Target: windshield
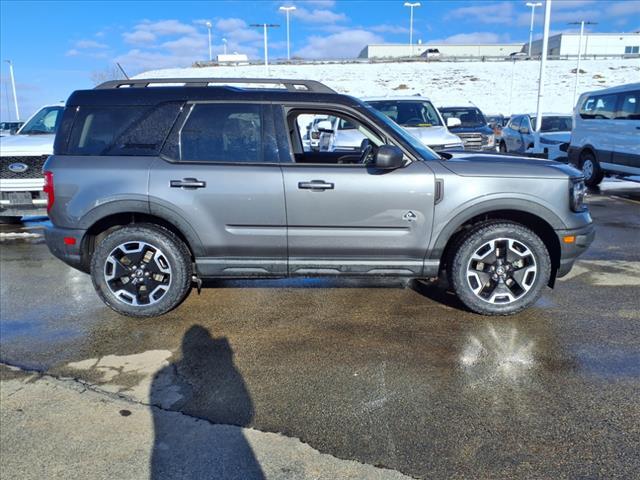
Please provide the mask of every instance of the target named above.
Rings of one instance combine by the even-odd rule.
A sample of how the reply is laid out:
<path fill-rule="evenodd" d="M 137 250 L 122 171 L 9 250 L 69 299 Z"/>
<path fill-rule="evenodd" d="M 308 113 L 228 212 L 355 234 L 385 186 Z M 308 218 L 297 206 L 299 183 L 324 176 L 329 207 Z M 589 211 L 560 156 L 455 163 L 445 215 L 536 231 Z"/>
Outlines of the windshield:
<path fill-rule="evenodd" d="M 481 111 L 476 108 L 458 108 L 452 109 L 442 108 L 440 111 L 446 122 L 448 118 L 458 118 L 461 122 L 460 127 L 478 127 L 486 125 L 487 123 Z"/>
<path fill-rule="evenodd" d="M 441 158 L 439 155 L 425 145 L 419 140 L 401 127 L 387 116 L 371 106 L 367 104 L 364 104 L 370 113 L 384 124 L 390 129 L 399 137 L 405 141 L 409 146 L 425 160 L 437 160 Z"/>
<path fill-rule="evenodd" d="M 572 116 L 552 116 L 544 117 L 543 115 L 542 120 L 541 132 L 567 132 L 572 130 Z M 531 124 L 535 129 L 536 121 L 536 117 L 531 117 Z"/>
<path fill-rule="evenodd" d="M 23 127 L 18 133 L 22 135 L 55 134 L 62 115 L 64 107 L 60 106 L 56 106 L 52 107 L 44 107 L 33 116 Z"/>
<path fill-rule="evenodd" d="M 368 101 L 367 103 L 379 111 L 398 124 L 405 127 L 422 127 L 441 126 L 442 122 L 434 106 L 429 101 L 423 100 L 383 100 L 379 101 Z"/>

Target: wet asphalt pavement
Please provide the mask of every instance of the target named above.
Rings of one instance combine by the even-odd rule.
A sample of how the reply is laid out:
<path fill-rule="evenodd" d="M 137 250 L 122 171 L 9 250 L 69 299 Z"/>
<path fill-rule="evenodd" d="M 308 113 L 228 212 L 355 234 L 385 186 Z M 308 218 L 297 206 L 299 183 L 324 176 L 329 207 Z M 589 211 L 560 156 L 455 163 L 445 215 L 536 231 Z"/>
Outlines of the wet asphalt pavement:
<path fill-rule="evenodd" d="M 420 478 L 637 478 L 640 463 L 640 185 L 608 182 L 588 199 L 597 228 L 596 242 L 565 279 L 546 292 L 535 307 L 513 317 L 489 318 L 466 312 L 453 296 L 432 285 L 402 281 L 313 279 L 214 282 L 199 295 L 194 291 L 181 307 L 160 319 L 135 320 L 118 316 L 100 302 L 87 275 L 70 269 L 50 255 L 40 235 L 43 220 L 0 228 L 0 360 L 4 363 L 81 379 L 125 396 L 219 423 L 239 425 L 299 438 L 321 452 L 395 470 Z"/>

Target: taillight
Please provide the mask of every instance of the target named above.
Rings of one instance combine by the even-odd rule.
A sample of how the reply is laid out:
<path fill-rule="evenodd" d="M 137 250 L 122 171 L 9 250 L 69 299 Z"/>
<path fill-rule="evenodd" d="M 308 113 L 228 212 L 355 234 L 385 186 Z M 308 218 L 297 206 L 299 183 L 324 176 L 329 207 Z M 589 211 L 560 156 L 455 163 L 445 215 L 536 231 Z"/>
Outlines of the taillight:
<path fill-rule="evenodd" d="M 53 173 L 49 171 L 44 171 L 44 183 L 43 190 L 47 195 L 47 212 L 50 212 L 55 200 L 54 190 L 54 186 Z"/>

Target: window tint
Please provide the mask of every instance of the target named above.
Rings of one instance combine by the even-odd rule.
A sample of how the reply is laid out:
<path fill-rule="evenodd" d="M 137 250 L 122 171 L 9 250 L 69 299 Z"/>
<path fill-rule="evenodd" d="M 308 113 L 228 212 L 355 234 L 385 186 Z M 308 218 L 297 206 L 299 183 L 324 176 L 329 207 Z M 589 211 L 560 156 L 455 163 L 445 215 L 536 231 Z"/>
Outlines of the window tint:
<path fill-rule="evenodd" d="M 456 118 L 460 119 L 462 127 L 477 127 L 485 125 L 487 123 L 481 111 L 477 108 L 455 109 L 439 109 L 446 122 L 449 118 Z"/>
<path fill-rule="evenodd" d="M 368 104 L 384 114 L 399 125 L 407 127 L 423 127 L 440 126 L 442 124 L 434 106 L 429 101 L 423 100 L 386 100 L 382 101 L 377 100 L 373 101 L 367 101 Z"/>
<path fill-rule="evenodd" d="M 580 114 L 583 119 L 613 119 L 616 107 L 616 104 L 618 96 L 614 93 L 609 95 L 595 96 L 587 98 L 581 107 Z"/>
<path fill-rule="evenodd" d="M 20 134 L 38 135 L 39 134 L 52 134 L 56 133 L 64 107 L 60 106 L 56 106 L 52 107 L 47 107 L 43 108 L 26 123 L 21 130 Z"/>
<path fill-rule="evenodd" d="M 509 128 L 513 129 L 514 130 L 519 130 L 521 123 L 522 117 L 518 116 L 519 117 L 514 117 L 510 120 L 509 124 Z"/>
<path fill-rule="evenodd" d="M 181 160 L 188 161 L 250 163 L 263 161 L 262 136 L 262 118 L 260 105 L 242 104 L 195 104 L 186 122 L 180 132 L 180 149 L 179 156 Z"/>
<path fill-rule="evenodd" d="M 640 90 L 621 94 L 621 101 L 619 109 L 616 115 L 616 119 L 627 120 L 640 120 Z"/>
<path fill-rule="evenodd" d="M 572 117 L 568 116 L 543 116 L 542 119 L 541 132 L 555 132 L 572 131 Z M 531 117 L 531 125 L 535 130 L 536 121 L 536 117 Z"/>
<path fill-rule="evenodd" d="M 171 102 L 156 106 L 146 112 L 140 120 L 135 122 L 118 137 L 114 140 L 112 144 L 105 154 L 108 155 L 157 155 L 169 132 L 181 110 L 182 102 Z"/>

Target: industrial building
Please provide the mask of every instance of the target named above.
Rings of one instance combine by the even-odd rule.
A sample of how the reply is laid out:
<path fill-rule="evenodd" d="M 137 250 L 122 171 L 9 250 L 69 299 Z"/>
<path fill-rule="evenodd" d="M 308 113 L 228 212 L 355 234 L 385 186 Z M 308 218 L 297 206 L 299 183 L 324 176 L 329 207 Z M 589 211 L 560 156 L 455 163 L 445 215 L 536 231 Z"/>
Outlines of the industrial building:
<path fill-rule="evenodd" d="M 441 57 L 479 57 L 508 56 L 514 52 L 521 52 L 523 45 L 522 43 L 480 44 L 460 44 L 438 43 L 429 43 L 427 44 L 415 44 L 411 46 L 407 44 L 372 44 L 365 46 L 358 56 L 361 58 L 392 58 L 417 57 L 421 55 L 428 49 L 439 50 Z"/>
<path fill-rule="evenodd" d="M 582 55 L 594 55 L 603 56 L 610 55 L 615 56 L 640 54 L 640 33 L 585 33 L 583 36 L 581 51 Z M 548 56 L 577 56 L 579 45 L 579 33 L 562 33 L 549 37 L 548 51 Z M 531 53 L 534 57 L 542 54 L 542 39 L 532 42 L 532 48 Z M 528 52 L 528 41 L 524 46 L 523 51 Z"/>

